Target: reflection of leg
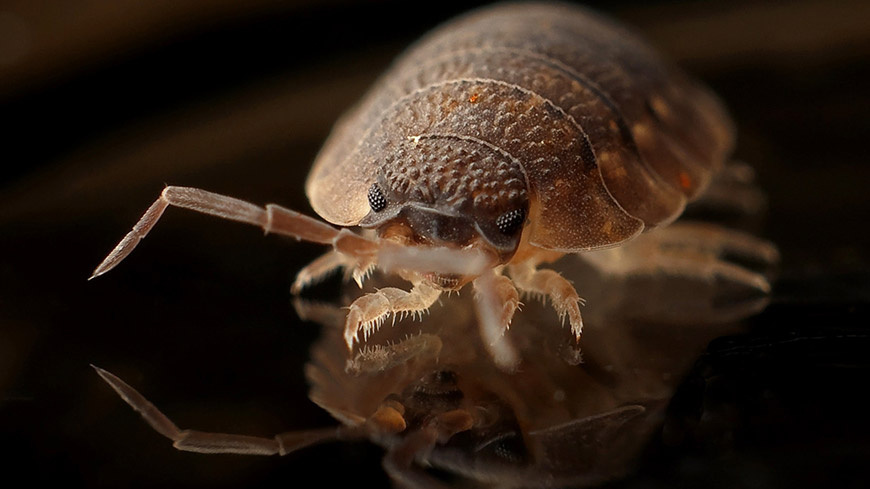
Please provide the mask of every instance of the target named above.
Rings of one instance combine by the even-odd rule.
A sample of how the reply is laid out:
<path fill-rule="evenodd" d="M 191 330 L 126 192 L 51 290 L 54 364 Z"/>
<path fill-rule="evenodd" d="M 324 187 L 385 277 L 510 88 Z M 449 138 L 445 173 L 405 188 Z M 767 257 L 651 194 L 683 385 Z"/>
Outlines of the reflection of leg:
<path fill-rule="evenodd" d="M 383 461 L 385 470 L 398 487 L 410 487 L 426 489 L 444 489 L 448 487 L 415 465 L 415 461 L 422 459 L 424 461 L 437 443 L 446 443 L 454 434 L 471 429 L 473 422 L 472 416 L 463 410 L 454 410 L 438 414 L 430 419 L 416 431 L 409 433 L 396 445 L 389 449 Z"/>
<path fill-rule="evenodd" d="M 431 426 L 426 426 L 402 438 L 400 443 L 388 451 L 383 461 L 383 467 L 395 485 L 401 488 L 444 489 L 448 487 L 415 465 L 415 460 L 419 455 L 429 453 L 434 447 L 438 438 L 437 430 Z"/>
<path fill-rule="evenodd" d="M 162 435 L 172 440 L 176 449 L 201 453 L 228 453 L 252 455 L 284 455 L 298 449 L 320 442 L 348 438 L 358 438 L 365 434 L 343 426 L 331 428 L 282 433 L 270 438 L 231 434 L 204 432 L 193 430 L 181 430 L 168 418 L 138 392 L 113 374 L 94 366 L 100 377 L 110 385 L 120 397 L 142 416 L 149 425 Z"/>
<path fill-rule="evenodd" d="M 419 334 L 388 345 L 364 345 L 357 354 L 346 363 L 346 371 L 352 374 L 373 373 L 383 371 L 398 365 L 404 365 L 414 360 L 431 361 L 436 362 L 441 351 L 443 344 L 440 337 L 430 334 Z"/>
<path fill-rule="evenodd" d="M 359 334 L 362 330 L 364 340 L 368 339 L 368 336 L 376 331 L 390 315 L 402 314 L 402 319 L 406 315 L 422 315 L 438 298 L 442 294 L 440 290 L 424 282 L 419 283 L 409 292 L 396 288 L 388 287 L 363 296 L 359 298 L 351 304 L 347 317 L 344 337 L 349 349 L 359 338 Z"/>
<path fill-rule="evenodd" d="M 300 319 L 308 321 L 314 321 L 327 328 L 333 328 L 344 323 L 346 316 L 346 310 L 332 303 L 326 302 L 314 301 L 303 299 L 297 296 L 293 298 L 292 303 L 296 312 Z"/>
<path fill-rule="evenodd" d="M 583 323 L 579 308 L 582 301 L 571 283 L 555 271 L 547 269 L 538 270 L 532 265 L 527 263 L 509 266 L 509 272 L 517 288 L 523 292 L 549 298 L 552 305 L 558 314 L 560 319 L 563 323 L 566 315 L 571 326 L 571 331 L 577 341 L 581 337 Z"/>

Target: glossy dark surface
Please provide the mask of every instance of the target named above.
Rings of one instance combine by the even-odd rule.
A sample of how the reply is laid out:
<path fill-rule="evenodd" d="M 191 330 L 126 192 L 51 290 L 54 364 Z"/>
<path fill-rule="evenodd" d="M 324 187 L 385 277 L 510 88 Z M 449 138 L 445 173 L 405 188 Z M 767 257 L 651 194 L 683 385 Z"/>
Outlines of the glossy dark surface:
<path fill-rule="evenodd" d="M 268 237 L 253 229 L 180 211 L 171 211 L 131 258 L 109 275 L 86 283 L 91 270 L 168 183 L 198 186 L 260 203 L 273 202 L 308 212 L 301 184 L 331 124 L 407 42 L 464 7 L 406 15 L 398 4 L 277 7 L 264 0 L 254 9 L 191 9 L 160 22 L 104 33 L 100 28 L 48 31 L 68 34 L 64 61 L 46 54 L 34 29 L 31 47 L 48 61 L 0 77 L 0 118 L 4 123 L 4 158 L 13 168 L 4 174 L 0 199 L 2 263 L 0 270 L 0 429 L 6 474 L 65 487 L 196 486 L 220 487 L 288 485 L 313 474 L 326 486 L 364 481 L 385 486 L 380 449 L 362 442 L 317 447 L 283 458 L 212 457 L 178 452 L 149 428 L 100 381 L 87 364 L 108 368 L 142 391 L 182 426 L 265 435 L 285 430 L 330 425 L 335 421 L 308 401 L 303 366 L 318 326 L 298 320 L 290 305 L 289 287 L 295 270 L 321 253 L 320 247 Z M 755 226 L 781 248 L 783 263 L 768 310 L 747 322 L 747 332 L 714 340 L 681 386 L 667 411 L 664 430 L 654 438 L 635 474 L 612 487 L 862 487 L 869 475 L 870 428 L 863 397 L 870 367 L 870 250 L 867 152 L 870 40 L 852 25 L 869 16 L 861 3 L 802 2 L 782 12 L 748 3 L 711 4 L 699 2 L 686 5 L 603 4 L 603 8 L 637 27 L 714 88 L 732 112 L 738 127 L 737 156 L 752 163 L 769 198 L 769 213 Z M 309 297 L 331 297 L 336 281 L 313 289 Z"/>

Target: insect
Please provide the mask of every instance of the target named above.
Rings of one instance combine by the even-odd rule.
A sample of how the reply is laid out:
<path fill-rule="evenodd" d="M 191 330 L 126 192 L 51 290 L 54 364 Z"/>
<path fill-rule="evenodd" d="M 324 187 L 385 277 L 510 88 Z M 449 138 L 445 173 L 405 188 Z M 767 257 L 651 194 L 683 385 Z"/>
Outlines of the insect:
<path fill-rule="evenodd" d="M 554 270 L 541 267 L 565 255 L 619 246 L 647 230 L 662 227 L 679 217 L 687 202 L 699 196 L 730 154 L 734 139 L 730 119 L 712 94 L 665 61 L 627 30 L 585 9 L 567 5 L 509 4 L 480 9 L 436 29 L 403 55 L 351 112 L 338 122 L 315 162 L 304 187 L 314 210 L 330 224 L 272 204 L 264 207 L 198 189 L 170 186 L 94 272 L 92 278 L 111 270 L 148 234 L 168 206 L 178 206 L 262 227 L 265 231 L 332 246 L 330 251 L 301 270 L 293 286 L 295 292 L 338 268 L 344 268 L 360 283 L 375 266 L 394 273 L 411 284 L 410 290 L 391 286 L 362 296 L 349 306 L 343 336 L 349 350 L 372 335 L 389 318 L 423 314 L 444 293 L 473 284 L 481 334 L 492 358 L 504 369 L 514 368 L 520 360 L 505 334 L 520 304 L 520 293 L 547 298 L 563 322 L 566 318 L 577 350 L 583 327 L 580 296 L 570 282 Z"/>

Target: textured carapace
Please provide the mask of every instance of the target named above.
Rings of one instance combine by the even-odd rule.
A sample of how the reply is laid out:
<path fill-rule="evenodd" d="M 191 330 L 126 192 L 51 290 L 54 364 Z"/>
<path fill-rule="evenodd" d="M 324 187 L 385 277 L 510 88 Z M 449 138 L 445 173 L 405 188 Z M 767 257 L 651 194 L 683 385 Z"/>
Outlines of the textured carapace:
<path fill-rule="evenodd" d="M 395 63 L 358 107 L 338 124 L 310 173 L 306 189 L 314 209 L 330 223 L 380 228 L 404 212 L 403 221 L 423 238 L 463 242 L 475 231 L 502 252 L 517 245 L 518 238 L 499 233 L 496 219 L 510 211 L 523 212 L 528 219 L 528 243 L 541 249 L 574 252 L 618 244 L 648 227 L 670 222 L 680 214 L 687 200 L 697 196 L 729 153 L 733 142 L 730 120 L 713 96 L 663 60 L 636 37 L 598 15 L 573 6 L 554 4 L 509 4 L 474 12 L 433 31 Z M 370 206 L 368 196 L 374 185 L 383 193 L 387 208 L 378 211 Z"/>
<path fill-rule="evenodd" d="M 376 181 L 369 190 L 369 200 L 372 210 L 359 224 L 365 227 L 380 227 L 399 217 L 410 225 L 417 233 L 436 242 L 456 244 L 468 244 L 477 232 L 499 249 L 512 253 L 517 246 L 519 226 L 510 226 L 511 216 L 519 216 L 522 225 L 528 204 L 527 183 L 521 164 L 508 154 L 469 138 L 459 136 L 425 135 L 399 144 L 395 152 L 385 156 Z"/>

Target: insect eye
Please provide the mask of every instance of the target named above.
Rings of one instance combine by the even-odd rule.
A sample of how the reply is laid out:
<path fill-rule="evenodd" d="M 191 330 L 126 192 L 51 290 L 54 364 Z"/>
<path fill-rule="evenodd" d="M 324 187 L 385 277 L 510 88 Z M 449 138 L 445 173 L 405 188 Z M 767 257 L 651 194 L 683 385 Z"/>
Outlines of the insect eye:
<path fill-rule="evenodd" d="M 522 209 L 515 209 L 503 214 L 496 219 L 496 225 L 501 233 L 507 235 L 511 235 L 517 232 L 522 226 L 525 220 L 525 211 Z"/>
<path fill-rule="evenodd" d="M 387 205 L 386 199 L 378 185 L 375 183 L 369 188 L 367 196 L 368 196 L 368 201 L 371 207 L 374 212 L 379 212 L 383 210 Z"/>

